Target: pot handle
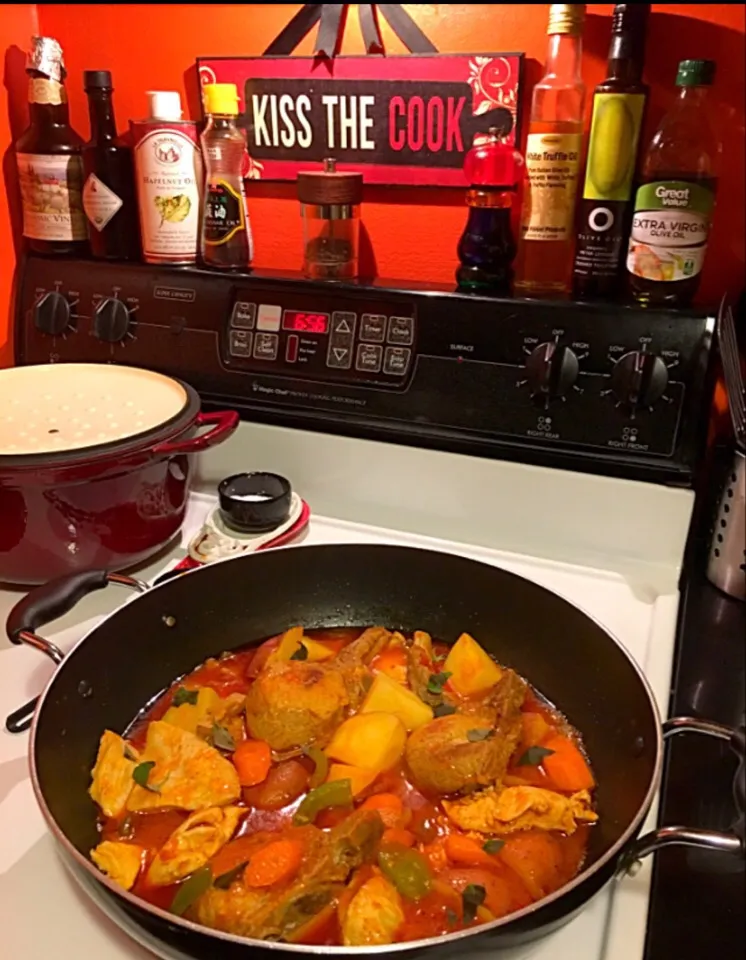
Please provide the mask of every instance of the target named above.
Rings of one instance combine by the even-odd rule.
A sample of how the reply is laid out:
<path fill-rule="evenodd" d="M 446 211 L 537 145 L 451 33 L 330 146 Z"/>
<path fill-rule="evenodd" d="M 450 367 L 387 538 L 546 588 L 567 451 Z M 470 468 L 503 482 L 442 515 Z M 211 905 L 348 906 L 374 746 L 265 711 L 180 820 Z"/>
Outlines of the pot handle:
<path fill-rule="evenodd" d="M 25 643 L 45 653 L 58 665 L 64 657 L 63 652 L 54 644 L 35 633 L 38 629 L 62 616 L 74 608 L 87 594 L 105 587 L 110 583 L 120 584 L 144 592 L 149 588 L 144 582 L 128 576 L 103 570 L 89 570 L 61 576 L 31 591 L 12 608 L 6 623 L 6 632 L 10 641 L 15 644 Z"/>
<path fill-rule="evenodd" d="M 680 826 L 667 826 L 648 832 L 634 841 L 625 854 L 620 865 L 620 874 L 634 875 L 639 871 L 643 858 L 665 847 L 679 845 L 692 846 L 746 856 L 746 764 L 745 755 L 746 731 L 744 727 L 736 729 L 710 721 L 689 717 L 674 717 L 663 723 L 664 740 L 683 732 L 697 733 L 728 741 L 739 762 L 734 780 L 733 791 L 738 816 L 731 833 Z"/>
<path fill-rule="evenodd" d="M 207 426 L 212 428 L 199 435 L 184 440 L 166 441 L 155 446 L 153 452 L 159 455 L 192 454 L 211 448 L 229 437 L 236 429 L 239 423 L 239 414 L 234 411 L 220 411 L 209 413 L 199 413 L 194 424 L 197 428 Z"/>

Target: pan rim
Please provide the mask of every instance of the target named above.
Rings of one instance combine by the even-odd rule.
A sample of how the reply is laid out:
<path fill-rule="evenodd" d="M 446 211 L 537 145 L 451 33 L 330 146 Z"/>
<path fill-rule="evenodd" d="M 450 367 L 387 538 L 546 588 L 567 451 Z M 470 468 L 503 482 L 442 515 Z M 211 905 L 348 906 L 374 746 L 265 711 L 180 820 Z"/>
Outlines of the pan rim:
<path fill-rule="evenodd" d="M 622 852 L 638 831 L 649 812 L 660 786 L 663 758 L 663 739 L 661 714 L 650 684 L 641 667 L 618 637 L 582 606 L 569 600 L 552 590 L 502 567 L 461 555 L 425 547 L 380 543 L 374 544 L 346 543 L 342 544 L 289 544 L 266 552 L 294 549 L 326 550 L 338 547 L 404 551 L 449 556 L 470 564 L 493 567 L 509 577 L 521 580 L 547 592 L 584 615 L 614 643 L 632 668 L 645 692 L 656 730 L 655 758 L 648 788 L 635 816 L 612 846 L 590 866 L 553 893 L 517 911 L 480 926 L 435 937 L 385 945 L 352 947 L 281 943 L 234 935 L 196 923 L 151 904 L 114 883 L 74 846 L 56 822 L 45 800 L 38 776 L 36 762 L 37 727 L 46 699 L 63 664 L 55 670 L 40 696 L 30 732 L 29 755 L 32 786 L 48 830 L 74 861 L 117 898 L 167 924 L 181 928 L 184 932 L 235 944 L 240 947 L 307 956 L 349 957 L 351 953 L 362 956 L 401 955 L 431 947 L 453 944 L 478 936 L 484 936 L 524 919 L 565 897 L 619 859 Z M 76 642 L 64 659 L 69 657 L 112 617 L 133 602 L 172 584 L 168 579 L 145 593 L 136 595 L 109 613 Z M 255 553 L 217 561 L 221 563 L 252 560 Z M 190 576 L 208 569 L 201 567 L 186 572 L 183 576 Z M 590 897 L 584 900 L 581 910 L 587 906 Z"/>

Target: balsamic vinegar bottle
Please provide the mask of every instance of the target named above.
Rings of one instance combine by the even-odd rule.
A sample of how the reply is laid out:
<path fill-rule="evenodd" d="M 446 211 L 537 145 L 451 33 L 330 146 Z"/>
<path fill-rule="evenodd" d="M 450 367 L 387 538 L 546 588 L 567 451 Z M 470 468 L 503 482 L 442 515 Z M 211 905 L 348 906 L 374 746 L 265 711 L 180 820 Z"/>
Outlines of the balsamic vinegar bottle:
<path fill-rule="evenodd" d="M 29 79 L 29 126 L 16 143 L 16 155 L 22 202 L 23 232 L 31 250 L 42 254 L 63 255 L 85 255 L 88 251 L 85 216 L 82 205 L 83 178 L 81 157 L 82 139 L 70 126 L 68 102 L 64 82 L 66 74 L 61 47 L 55 39 L 48 37 L 33 37 L 27 64 Z"/>
<path fill-rule="evenodd" d="M 649 3 L 616 4 L 612 20 L 612 35 L 606 79 L 595 89 L 585 178 L 578 219 L 579 226 L 573 272 L 573 291 L 578 299 L 614 298 L 619 292 L 623 271 L 623 262 L 632 214 L 635 169 L 648 90 L 642 80 L 647 22 L 650 10 Z"/>
<path fill-rule="evenodd" d="M 83 205 L 88 223 L 88 231 L 93 257 L 101 259 L 135 260 L 140 258 L 139 226 L 136 200 L 133 161 L 131 149 L 122 138 L 117 137 L 112 98 L 113 90 L 111 72 L 104 70 L 84 71 L 84 87 L 88 98 L 91 136 L 82 153 L 85 181 L 83 189 Z"/>

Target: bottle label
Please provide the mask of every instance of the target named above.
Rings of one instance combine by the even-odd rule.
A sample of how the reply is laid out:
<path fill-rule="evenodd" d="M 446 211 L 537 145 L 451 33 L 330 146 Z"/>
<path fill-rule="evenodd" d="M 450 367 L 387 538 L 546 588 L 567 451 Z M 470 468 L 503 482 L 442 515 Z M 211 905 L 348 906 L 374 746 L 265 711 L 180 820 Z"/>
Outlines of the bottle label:
<path fill-rule="evenodd" d="M 30 103 L 35 103 L 53 105 L 60 105 L 67 102 L 66 90 L 63 84 L 55 79 L 47 78 L 29 78 L 28 99 Z"/>
<path fill-rule="evenodd" d="M 644 94 L 599 93 L 594 96 L 588 156 L 583 194 L 584 199 L 615 201 L 627 201 L 631 196 L 640 133 L 646 98 Z"/>
<path fill-rule="evenodd" d="M 95 229 L 101 232 L 123 205 L 122 199 L 101 180 L 95 174 L 91 173 L 86 180 L 83 190 L 83 205 L 86 216 Z"/>
<path fill-rule="evenodd" d="M 46 241 L 77 241 L 87 239 L 86 223 L 82 200 L 83 170 L 80 156 L 18 153 L 17 157 L 23 216 L 23 233 L 27 238 Z"/>
<path fill-rule="evenodd" d="M 700 273 L 702 269 L 714 203 L 714 189 L 699 183 L 669 180 L 649 182 L 640 187 L 637 193 L 627 260 L 627 271 L 641 278 L 661 282 L 669 282 L 688 279 Z"/>
<path fill-rule="evenodd" d="M 246 230 L 245 203 L 243 195 L 224 180 L 213 180 L 208 183 L 205 201 L 205 209 L 203 227 L 203 237 L 206 245 L 215 246 L 226 244 L 242 230 Z"/>
<path fill-rule="evenodd" d="M 169 262 L 192 262 L 196 259 L 198 244 L 200 188 L 202 177 L 201 159 L 196 140 L 196 127 L 191 124 L 182 124 L 187 130 L 174 126 L 132 123 L 135 142 L 134 153 L 143 250 L 145 260 Z"/>
<path fill-rule="evenodd" d="M 530 188 L 526 191 L 522 221 L 522 237 L 527 240 L 565 241 L 571 239 L 580 160 L 581 134 L 529 133 L 527 141 L 526 165 Z"/>

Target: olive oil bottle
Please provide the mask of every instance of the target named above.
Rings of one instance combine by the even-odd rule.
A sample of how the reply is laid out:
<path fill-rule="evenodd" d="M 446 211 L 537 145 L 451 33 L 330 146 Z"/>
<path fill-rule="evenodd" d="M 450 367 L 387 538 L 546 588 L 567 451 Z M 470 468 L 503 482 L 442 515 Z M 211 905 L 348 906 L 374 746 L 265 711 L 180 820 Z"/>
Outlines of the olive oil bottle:
<path fill-rule="evenodd" d="M 714 207 L 721 143 L 711 123 L 712 106 L 709 101 L 709 90 L 715 75 L 715 62 L 710 60 L 685 60 L 680 62 L 676 82 L 679 89 L 678 98 L 665 116 L 653 138 L 644 162 L 641 184 L 637 191 L 627 259 L 627 268 L 634 300 L 644 305 L 688 306 L 699 287 Z"/>
<path fill-rule="evenodd" d="M 612 20 L 612 34 L 606 79 L 595 88 L 587 162 L 578 220 L 579 225 L 573 271 L 573 291 L 578 299 L 611 299 L 618 295 L 631 218 L 635 170 L 648 89 L 642 81 L 645 49 L 645 38 L 650 5 L 639 3 L 615 4 Z"/>

